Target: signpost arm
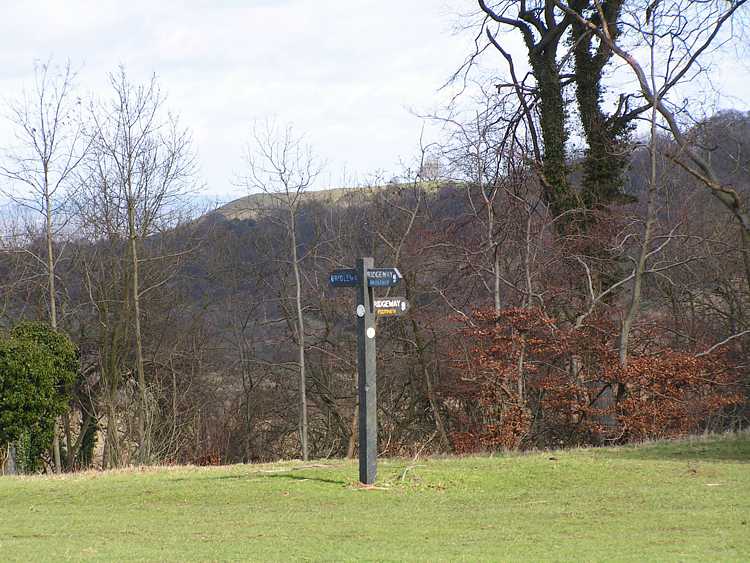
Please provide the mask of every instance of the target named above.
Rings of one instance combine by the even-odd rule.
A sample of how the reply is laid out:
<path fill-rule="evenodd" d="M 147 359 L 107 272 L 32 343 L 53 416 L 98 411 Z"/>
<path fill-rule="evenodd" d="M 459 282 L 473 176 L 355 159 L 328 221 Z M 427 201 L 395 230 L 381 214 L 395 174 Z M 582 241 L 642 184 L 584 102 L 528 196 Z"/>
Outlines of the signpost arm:
<path fill-rule="evenodd" d="M 357 287 L 357 305 L 363 305 L 365 314 L 357 319 L 358 361 L 359 436 L 359 471 L 360 481 L 364 484 L 373 484 L 376 477 L 377 443 L 376 366 L 375 325 L 375 314 L 373 300 L 373 290 L 368 284 L 367 271 L 373 268 L 373 257 L 357 258 L 356 268 L 359 278 L 359 283 Z"/>

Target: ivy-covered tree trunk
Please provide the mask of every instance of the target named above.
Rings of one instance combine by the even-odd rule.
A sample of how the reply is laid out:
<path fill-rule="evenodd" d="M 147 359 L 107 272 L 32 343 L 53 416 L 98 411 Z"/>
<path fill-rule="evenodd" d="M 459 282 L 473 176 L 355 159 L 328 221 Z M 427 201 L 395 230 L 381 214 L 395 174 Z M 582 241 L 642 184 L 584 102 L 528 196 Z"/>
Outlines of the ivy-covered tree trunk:
<path fill-rule="evenodd" d="M 627 98 L 623 98 L 611 116 L 602 111 L 602 80 L 605 67 L 613 53 L 605 42 L 594 43 L 595 35 L 576 19 L 575 14 L 594 14 L 594 19 L 604 19 L 611 36 L 618 37 L 623 0 L 606 0 L 595 4 L 587 0 L 569 0 L 566 5 L 550 0 L 538 3 L 490 2 L 479 0 L 479 5 L 483 12 L 502 29 L 516 28 L 522 35 L 536 84 L 535 98 L 542 140 L 542 151 L 539 175 L 551 213 L 555 218 L 575 209 L 585 210 L 627 200 L 622 197 L 623 174 L 628 163 L 625 142 L 630 123 L 636 114 L 628 112 Z M 570 84 L 575 86 L 578 109 L 587 145 L 583 166 L 583 180 L 580 189 L 574 189 L 570 180 L 570 164 L 566 150 L 568 139 L 568 115 L 566 111 L 564 90 Z M 564 37 L 569 43 L 573 57 L 573 74 L 568 76 L 565 72 L 567 55 L 559 53 L 559 44 Z M 503 49 L 495 35 L 486 29 L 490 40 L 509 62 L 512 58 Z M 571 220 L 558 221 L 559 229 L 566 230 Z"/>
<path fill-rule="evenodd" d="M 571 28 L 571 42 L 573 46 L 574 64 L 574 76 L 578 109 L 587 145 L 583 163 L 582 202 L 588 209 L 624 201 L 622 193 L 624 174 L 628 164 L 627 136 L 630 119 L 627 115 L 627 104 L 622 103 L 612 116 L 607 116 L 601 108 L 603 92 L 602 82 L 604 70 L 612 55 L 611 49 L 603 41 L 595 48 L 592 34 L 579 22 L 574 22 Z M 620 34 L 618 24 L 623 0 L 613 0 L 602 4 L 601 12 L 604 16 L 609 33 L 615 38 Z"/>
<path fill-rule="evenodd" d="M 556 217 L 568 210 L 576 207 L 577 203 L 568 180 L 569 170 L 566 154 L 566 145 L 568 137 L 562 87 L 556 59 L 556 43 L 536 55 L 534 48 L 530 48 L 530 62 L 539 88 L 540 122 L 544 149 L 542 165 L 542 182 L 552 215 Z"/>

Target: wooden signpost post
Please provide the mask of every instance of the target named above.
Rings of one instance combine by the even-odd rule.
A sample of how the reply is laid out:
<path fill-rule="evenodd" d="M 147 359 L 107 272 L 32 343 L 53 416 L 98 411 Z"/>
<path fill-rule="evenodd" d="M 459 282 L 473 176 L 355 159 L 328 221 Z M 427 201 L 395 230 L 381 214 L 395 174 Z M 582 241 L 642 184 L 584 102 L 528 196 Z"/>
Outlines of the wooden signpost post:
<path fill-rule="evenodd" d="M 399 297 L 376 299 L 372 293 L 375 287 L 387 288 L 397 285 L 403 277 L 397 268 L 374 268 L 372 257 L 357 259 L 356 269 L 341 269 L 332 271 L 329 278 L 332 287 L 355 287 L 357 295 L 356 305 L 358 350 L 357 354 L 359 414 L 359 472 L 360 482 L 369 485 L 375 483 L 377 468 L 377 428 L 375 318 L 405 314 L 409 306 L 405 298 Z"/>

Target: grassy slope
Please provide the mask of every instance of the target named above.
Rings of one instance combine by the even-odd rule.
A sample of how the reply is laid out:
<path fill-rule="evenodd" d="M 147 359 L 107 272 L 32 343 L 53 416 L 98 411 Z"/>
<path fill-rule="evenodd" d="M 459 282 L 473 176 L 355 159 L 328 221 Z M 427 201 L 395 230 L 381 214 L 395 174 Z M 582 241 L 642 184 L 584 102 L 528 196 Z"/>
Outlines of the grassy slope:
<path fill-rule="evenodd" d="M 294 462 L 274 465 L 160 469 L 46 478 L 0 478 L 0 560 L 156 559 L 161 560 L 291 559 L 466 560 L 528 559 L 625 560 L 705 559 L 750 560 L 750 434 L 736 436 L 618 449 L 590 449 L 507 457 L 381 462 L 379 488 L 365 491 L 356 486 L 356 465 L 351 462 L 332 462 L 307 466 Z"/>

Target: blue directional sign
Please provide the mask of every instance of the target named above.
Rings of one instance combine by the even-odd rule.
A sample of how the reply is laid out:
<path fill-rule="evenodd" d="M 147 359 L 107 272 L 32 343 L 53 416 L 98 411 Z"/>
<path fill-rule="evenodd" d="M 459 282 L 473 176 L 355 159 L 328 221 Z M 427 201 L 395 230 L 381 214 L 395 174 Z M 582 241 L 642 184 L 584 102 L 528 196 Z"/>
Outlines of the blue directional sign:
<path fill-rule="evenodd" d="M 368 287 L 392 287 L 398 284 L 403 277 L 397 268 L 378 268 L 376 269 L 368 269 L 367 273 Z M 330 285 L 334 287 L 355 287 L 359 285 L 359 275 L 355 269 L 339 269 L 332 271 L 329 275 Z"/>
<path fill-rule="evenodd" d="M 336 287 L 356 287 L 359 283 L 359 277 L 355 269 L 340 269 L 330 272 L 329 278 L 331 286 Z"/>
<path fill-rule="evenodd" d="M 368 283 L 368 287 L 391 287 L 397 285 L 402 278 L 401 274 L 397 268 L 380 268 L 376 269 L 368 269 L 367 273 Z"/>

